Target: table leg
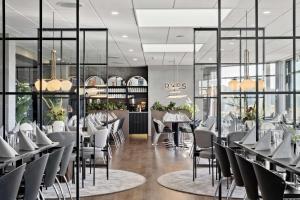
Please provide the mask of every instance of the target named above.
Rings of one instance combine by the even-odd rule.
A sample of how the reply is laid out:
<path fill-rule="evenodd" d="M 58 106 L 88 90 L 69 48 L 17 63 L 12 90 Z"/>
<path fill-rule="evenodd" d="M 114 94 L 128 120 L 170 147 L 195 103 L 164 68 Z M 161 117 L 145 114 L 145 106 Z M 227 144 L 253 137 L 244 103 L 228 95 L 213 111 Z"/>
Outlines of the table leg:
<path fill-rule="evenodd" d="M 179 141 L 179 123 L 174 122 L 176 123 L 172 123 L 172 130 L 174 133 L 174 142 L 176 147 L 178 147 L 179 143 L 178 139 Z"/>

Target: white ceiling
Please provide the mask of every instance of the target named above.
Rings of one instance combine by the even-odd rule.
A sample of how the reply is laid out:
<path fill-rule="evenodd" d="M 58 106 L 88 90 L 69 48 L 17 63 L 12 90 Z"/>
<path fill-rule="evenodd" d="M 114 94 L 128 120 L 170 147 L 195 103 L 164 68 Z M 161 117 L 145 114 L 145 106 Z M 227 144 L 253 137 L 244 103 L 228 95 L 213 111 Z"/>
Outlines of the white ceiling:
<path fill-rule="evenodd" d="M 134 9 L 169 9 L 173 8 L 180 9 L 200 9 L 217 8 L 217 0 L 81 0 L 82 6 L 80 12 L 80 23 L 81 27 L 99 28 L 107 27 L 109 31 L 109 65 L 114 66 L 173 65 L 175 60 L 175 65 L 192 65 L 193 61 L 193 53 L 144 53 L 142 49 L 142 43 L 147 43 L 162 44 L 166 43 L 175 44 L 193 44 L 193 28 L 175 27 L 138 27 L 135 17 Z M 292 35 L 292 0 L 260 0 L 259 7 L 259 25 L 266 28 L 266 35 L 273 36 L 288 35 Z M 11 35 L 18 36 L 37 36 L 37 29 L 39 25 L 38 6 L 38 0 L 7 0 L 7 30 Z M 246 9 L 248 12 L 248 27 L 254 27 L 254 0 L 222 0 L 223 8 L 233 9 L 222 23 L 222 27 L 245 27 L 246 22 L 245 17 Z M 62 8 L 55 4 L 61 0 L 44 0 L 43 13 L 43 21 L 45 27 L 52 27 L 52 13 L 55 12 L 55 27 L 75 27 L 75 8 Z M 204 45 L 197 54 L 197 62 L 216 62 L 215 41 L 216 34 L 212 32 L 202 32 L 196 36 L 196 42 Z M 105 48 L 104 34 L 98 33 L 91 33 L 87 36 L 86 59 L 91 62 L 99 62 L 104 61 L 105 53 Z M 278 60 L 292 56 L 292 45 L 291 41 L 277 41 L 266 41 L 266 60 L 270 61 Z M 222 41 L 222 62 L 238 62 L 239 54 L 238 45 L 239 41 Z M 75 46 L 75 42 L 64 42 L 63 60 L 69 61 L 75 58 L 74 50 Z M 27 41 L 17 41 L 17 45 L 23 48 L 31 50 L 35 55 L 37 47 L 37 42 Z M 45 58 L 49 57 L 52 46 L 52 42 L 48 41 L 44 45 Z M 300 12 L 297 12 L 297 32 L 300 32 Z M 248 44 L 250 51 L 254 52 L 254 45 L 254 41 L 249 41 Z M 223 32 L 223 35 L 231 35 L 236 36 L 239 32 Z M 300 0 L 297 0 L 297 9 L 300 10 Z M 111 11 L 117 11 L 120 15 L 112 15 Z M 55 41 L 55 48 L 59 48 L 59 43 Z M 254 61 L 254 53 L 250 55 L 251 60 Z M 267 15 L 263 14 L 264 11 L 272 11 Z M 74 0 L 62 0 L 67 2 L 75 2 Z M 127 38 L 121 37 L 127 34 Z"/>

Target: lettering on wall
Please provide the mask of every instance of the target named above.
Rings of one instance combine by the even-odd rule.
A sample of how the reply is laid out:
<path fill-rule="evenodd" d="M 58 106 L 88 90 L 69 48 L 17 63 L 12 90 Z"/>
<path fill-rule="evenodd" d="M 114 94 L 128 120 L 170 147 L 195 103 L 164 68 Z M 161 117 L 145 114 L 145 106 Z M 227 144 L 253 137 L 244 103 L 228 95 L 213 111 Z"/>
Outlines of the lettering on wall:
<path fill-rule="evenodd" d="M 187 88 L 187 83 L 183 82 L 166 82 L 165 85 L 165 89 L 168 90 L 177 89 L 181 89 L 183 90 Z"/>

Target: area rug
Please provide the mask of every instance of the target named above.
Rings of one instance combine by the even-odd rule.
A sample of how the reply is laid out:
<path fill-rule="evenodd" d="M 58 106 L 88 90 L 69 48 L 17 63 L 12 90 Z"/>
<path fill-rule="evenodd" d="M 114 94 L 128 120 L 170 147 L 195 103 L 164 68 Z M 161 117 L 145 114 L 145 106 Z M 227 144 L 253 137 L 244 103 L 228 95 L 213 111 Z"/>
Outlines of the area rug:
<path fill-rule="evenodd" d="M 213 187 L 212 188 L 211 180 L 211 176 L 208 172 L 207 168 L 199 168 L 197 171 L 197 177 L 195 181 L 193 183 L 192 176 L 192 170 L 189 170 L 177 171 L 165 174 L 159 177 L 157 180 L 159 184 L 169 189 L 192 194 L 207 196 L 214 196 L 214 195 L 218 181 L 215 182 L 215 186 Z M 234 192 L 233 194 L 233 198 L 243 199 L 245 194 L 245 190 L 242 188 L 237 187 Z M 226 181 L 221 185 L 223 185 L 222 189 L 223 197 L 226 197 L 227 191 L 227 186 Z"/>
<path fill-rule="evenodd" d="M 81 187 L 81 180 L 80 183 L 80 196 L 83 197 L 99 195 L 109 194 L 123 191 L 131 189 L 139 186 L 145 183 L 146 180 L 144 176 L 131 172 L 127 171 L 110 169 L 109 172 L 109 180 L 106 179 L 106 170 L 102 168 L 96 168 L 96 183 L 93 187 L 93 174 L 90 174 L 87 169 L 86 179 L 84 182 L 84 188 Z M 47 190 L 43 190 L 43 194 L 46 199 L 57 199 L 56 193 L 53 188 L 48 188 Z M 69 194 L 65 183 L 61 183 L 62 187 L 65 197 L 69 198 Z M 70 181 L 72 197 L 75 197 L 76 192 L 75 188 L 75 184 L 71 184 Z M 57 187 L 60 194 L 59 188 Z"/>

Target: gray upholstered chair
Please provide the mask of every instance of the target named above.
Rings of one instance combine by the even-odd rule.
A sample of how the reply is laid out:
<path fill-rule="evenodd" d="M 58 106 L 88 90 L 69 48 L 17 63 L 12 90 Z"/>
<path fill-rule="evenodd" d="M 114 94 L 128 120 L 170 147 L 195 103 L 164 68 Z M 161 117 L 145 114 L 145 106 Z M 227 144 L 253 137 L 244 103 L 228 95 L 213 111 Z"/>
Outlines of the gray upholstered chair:
<path fill-rule="evenodd" d="M 247 133 L 248 132 L 239 131 L 237 132 L 232 132 L 228 134 L 226 138 L 227 144 L 229 147 L 233 147 L 235 146 L 234 143 L 236 141 L 240 141 Z"/>
<path fill-rule="evenodd" d="M 55 181 L 57 182 L 60 188 L 61 192 L 64 198 L 64 196 L 60 184 L 57 178 L 57 174 L 64 150 L 64 147 L 60 147 L 60 148 L 55 150 L 49 154 L 49 156 L 46 167 L 45 172 L 44 181 L 44 185 L 46 188 L 51 187 L 53 187 L 55 191 L 58 198 L 59 200 L 60 198 L 60 196 L 57 189 L 55 185 Z"/>
<path fill-rule="evenodd" d="M 155 145 L 156 146 L 160 137 L 163 135 L 167 135 L 168 137 L 167 147 L 173 147 L 175 146 L 173 136 L 174 132 L 172 132 L 172 131 L 169 127 L 162 125 L 164 124 L 161 121 L 156 119 L 153 119 L 153 123 L 155 131 L 153 138 L 152 146 L 153 145 Z M 159 127 L 162 126 L 164 127 Z"/>
<path fill-rule="evenodd" d="M 193 158 L 193 181 L 197 176 L 197 158 L 201 158 L 208 159 L 209 165 L 209 171 L 212 175 L 212 185 L 214 185 L 214 167 L 213 162 L 215 158 L 215 155 L 213 151 L 213 144 L 216 140 L 216 136 L 213 132 L 206 130 L 195 130 L 193 134 L 194 135 L 194 139 Z M 212 170 L 212 174 L 211 172 L 210 170 Z"/>
<path fill-rule="evenodd" d="M 41 157 L 33 161 L 26 166 L 26 169 L 24 175 L 24 190 L 25 188 L 24 195 L 24 200 L 32 200 L 37 199 L 42 181 L 45 170 L 46 165 L 48 160 L 49 154 L 46 154 Z"/>
<path fill-rule="evenodd" d="M 19 167 L 0 177 L 0 197 L 6 200 L 16 200 L 23 175 L 25 170 L 26 164 L 24 164 Z"/>

